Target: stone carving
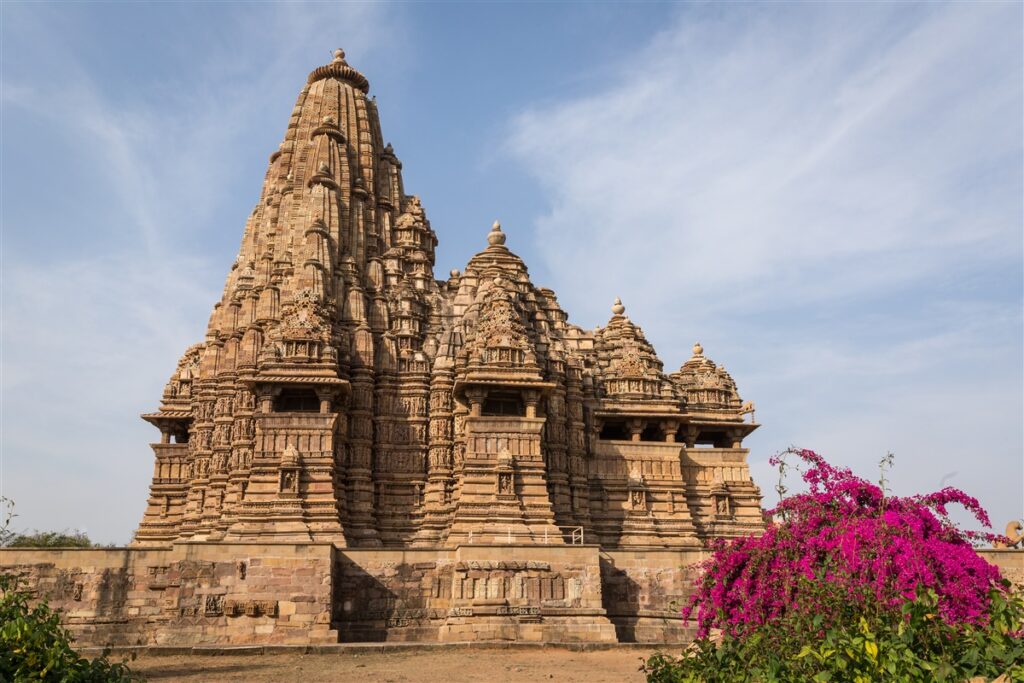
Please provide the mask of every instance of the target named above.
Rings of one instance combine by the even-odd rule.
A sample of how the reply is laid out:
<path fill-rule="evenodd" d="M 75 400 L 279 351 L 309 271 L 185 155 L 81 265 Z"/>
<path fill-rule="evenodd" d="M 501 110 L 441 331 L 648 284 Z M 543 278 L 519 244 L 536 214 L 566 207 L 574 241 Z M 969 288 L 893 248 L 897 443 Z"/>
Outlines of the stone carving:
<path fill-rule="evenodd" d="M 718 520 L 723 520 L 732 516 L 732 504 L 729 489 L 721 479 L 716 479 L 715 483 L 712 487 L 711 492 L 711 496 L 714 506 L 714 517 Z"/>
<path fill-rule="evenodd" d="M 204 602 L 204 616 L 218 616 L 224 613 L 224 596 L 220 595 L 206 595 Z"/>
<path fill-rule="evenodd" d="M 1018 520 L 1012 520 L 1006 526 L 1004 535 L 1008 541 L 1003 541 L 999 540 L 993 543 L 993 547 L 998 548 L 1014 548 L 1024 546 L 1024 525 Z"/>
<path fill-rule="evenodd" d="M 134 544 L 154 547 L 177 541 L 334 541 L 348 546 L 455 547 L 473 538 L 483 543 L 562 544 L 573 532 L 601 545 L 698 546 L 712 536 L 734 536 L 760 530 L 759 491 L 750 480 L 742 441 L 755 427 L 753 402 L 742 402 L 732 377 L 697 345 L 678 371 L 668 375 L 653 346 L 616 298 L 607 324 L 591 330 L 569 323 L 552 290 L 535 286 L 523 261 L 505 243 L 511 240 L 496 221 L 465 268 L 440 281 L 433 271 L 438 240 L 419 197 L 403 194 L 402 167 L 392 147 L 381 142 L 377 108 L 366 99 L 368 81 L 341 56 L 312 72 L 278 150 L 273 153 L 262 192 L 202 342 L 186 349 L 164 390 L 158 411 L 142 416 L 161 430 L 152 494 Z M 710 492 L 708 471 L 730 469 L 729 490 Z M 643 462 L 643 471 L 628 472 L 627 463 Z M 707 456 L 697 446 L 714 446 Z"/>
<path fill-rule="evenodd" d="M 147 568 L 147 572 L 149 580 L 148 585 L 151 590 L 163 590 L 170 586 L 168 576 L 170 567 L 165 565 L 163 566 L 151 566 Z"/>
<path fill-rule="evenodd" d="M 250 600 L 224 599 L 222 602 L 222 611 L 226 616 L 233 617 L 243 616 L 254 617 L 267 617 L 276 618 L 278 615 L 278 602 L 267 600 Z"/>

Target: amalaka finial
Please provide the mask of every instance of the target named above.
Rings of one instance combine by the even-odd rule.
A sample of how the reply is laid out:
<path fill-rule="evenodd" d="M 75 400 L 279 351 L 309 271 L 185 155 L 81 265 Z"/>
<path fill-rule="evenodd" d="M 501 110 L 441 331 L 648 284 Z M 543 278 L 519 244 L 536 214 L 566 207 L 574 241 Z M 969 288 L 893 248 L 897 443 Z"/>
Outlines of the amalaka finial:
<path fill-rule="evenodd" d="M 496 219 L 493 224 L 490 232 L 487 237 L 489 245 L 496 246 L 504 245 L 506 237 L 501 228 L 500 222 Z"/>
<path fill-rule="evenodd" d="M 703 356 L 703 347 L 699 342 L 695 342 L 692 349 L 694 357 L 698 357 Z"/>
<path fill-rule="evenodd" d="M 611 308 L 613 315 L 617 316 L 621 316 L 625 311 L 625 307 L 622 303 L 620 298 L 616 297 Z"/>
<path fill-rule="evenodd" d="M 338 48 L 333 51 L 334 62 L 340 62 L 344 61 L 345 57 L 345 53 L 343 49 Z"/>

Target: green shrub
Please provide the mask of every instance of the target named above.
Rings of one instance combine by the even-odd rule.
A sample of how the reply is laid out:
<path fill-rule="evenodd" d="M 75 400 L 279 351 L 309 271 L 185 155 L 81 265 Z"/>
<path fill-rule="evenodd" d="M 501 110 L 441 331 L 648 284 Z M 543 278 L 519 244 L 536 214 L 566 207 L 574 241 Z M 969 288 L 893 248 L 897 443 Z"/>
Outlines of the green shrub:
<path fill-rule="evenodd" d="M 11 574 L 0 574 L 0 682 L 15 681 L 40 681 L 70 683 L 107 683 L 139 680 L 124 663 L 113 663 L 107 660 L 108 651 L 91 661 L 73 651 L 71 634 L 60 625 L 60 613 L 51 609 L 44 600 L 33 607 L 29 604 L 30 595 L 20 586 L 19 578 Z"/>
<path fill-rule="evenodd" d="M 883 610 L 878 613 L 832 620 L 829 626 L 822 628 L 822 615 L 811 618 L 801 614 L 793 614 L 738 636 L 723 634 L 719 640 L 705 637 L 697 640 L 680 658 L 658 652 L 645 663 L 648 683 L 693 683 L 821 681 L 864 683 L 875 681 L 961 683 L 979 675 L 989 681 L 1003 674 L 1013 681 L 1024 681 L 1024 598 L 1019 594 L 993 588 L 987 624 L 951 624 L 938 616 L 938 598 L 932 590 L 921 590 L 915 599 L 905 602 L 898 616 Z"/>
<path fill-rule="evenodd" d="M 85 533 L 80 531 L 65 531 L 61 532 L 53 531 L 40 531 L 36 530 L 28 534 L 15 534 L 7 543 L 7 547 L 16 548 L 91 548 L 95 546 Z"/>

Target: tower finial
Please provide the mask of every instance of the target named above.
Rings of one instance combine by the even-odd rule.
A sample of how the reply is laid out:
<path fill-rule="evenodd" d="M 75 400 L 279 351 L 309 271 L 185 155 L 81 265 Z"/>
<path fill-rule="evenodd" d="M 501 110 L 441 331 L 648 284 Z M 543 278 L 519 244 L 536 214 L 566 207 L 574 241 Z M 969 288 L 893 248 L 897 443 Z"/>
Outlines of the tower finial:
<path fill-rule="evenodd" d="M 504 245 L 506 237 L 501 228 L 500 221 L 495 220 L 487 237 L 489 245 L 496 246 Z"/>
<path fill-rule="evenodd" d="M 625 307 L 622 303 L 620 298 L 616 297 L 611 308 L 613 315 L 617 316 L 621 316 L 625 311 Z"/>
<path fill-rule="evenodd" d="M 703 348 L 700 342 L 695 342 L 692 349 L 693 355 L 697 357 L 703 356 Z"/>
<path fill-rule="evenodd" d="M 333 58 L 330 63 L 316 68 L 308 76 L 307 83 L 311 84 L 317 81 L 330 78 L 345 82 L 355 87 L 365 96 L 369 90 L 369 83 L 363 74 L 351 67 L 345 59 L 346 55 L 344 49 L 338 48 L 332 51 Z"/>

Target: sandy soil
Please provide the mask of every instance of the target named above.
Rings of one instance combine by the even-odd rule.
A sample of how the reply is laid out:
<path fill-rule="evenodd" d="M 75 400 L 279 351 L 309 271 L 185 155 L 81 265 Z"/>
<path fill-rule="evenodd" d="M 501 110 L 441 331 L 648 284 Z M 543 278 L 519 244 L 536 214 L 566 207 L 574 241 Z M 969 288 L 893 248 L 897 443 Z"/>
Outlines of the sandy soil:
<path fill-rule="evenodd" d="M 140 655 L 130 666 L 151 681 L 248 681 L 253 683 L 291 681 L 310 683 L 333 681 L 371 681 L 383 683 L 432 682 L 459 683 L 556 681 L 570 683 L 641 683 L 645 678 L 639 670 L 641 658 L 650 653 L 637 649 L 618 649 L 587 652 L 575 652 L 552 648 L 532 650 L 455 649 L 442 651 L 354 652 L 323 654 L 210 655 L 176 656 Z"/>

